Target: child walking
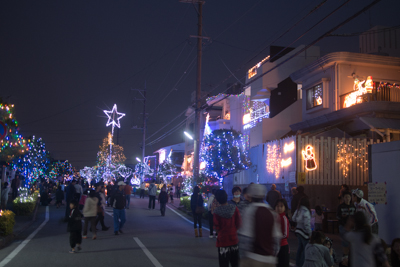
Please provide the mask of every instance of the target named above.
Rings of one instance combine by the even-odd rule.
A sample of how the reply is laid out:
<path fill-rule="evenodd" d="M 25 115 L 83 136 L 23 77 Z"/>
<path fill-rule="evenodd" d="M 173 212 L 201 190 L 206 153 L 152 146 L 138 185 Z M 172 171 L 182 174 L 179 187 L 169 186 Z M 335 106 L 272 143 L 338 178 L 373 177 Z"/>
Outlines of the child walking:
<path fill-rule="evenodd" d="M 79 210 L 78 207 L 78 203 L 75 199 L 70 202 L 70 210 L 71 210 L 68 222 L 68 230 L 70 233 L 70 237 L 69 239 L 71 248 L 69 252 L 70 253 L 76 253 L 75 246 L 79 252 L 81 250 L 82 236 L 82 215 Z"/>
<path fill-rule="evenodd" d="M 288 205 L 286 200 L 281 198 L 276 201 L 275 207 L 275 211 L 279 214 L 280 218 L 282 234 L 283 234 L 281 241 L 280 248 L 277 258 L 278 258 L 278 262 L 277 267 L 289 267 L 290 261 L 290 250 L 287 239 L 288 239 L 289 233 L 289 221 L 285 213 L 289 210 Z"/>
<path fill-rule="evenodd" d="M 317 231 L 323 231 L 322 226 L 322 224 L 324 217 L 322 209 L 320 206 L 316 206 L 315 208 L 315 212 L 312 216 L 314 219 L 315 217 L 314 226 L 314 230 Z"/>

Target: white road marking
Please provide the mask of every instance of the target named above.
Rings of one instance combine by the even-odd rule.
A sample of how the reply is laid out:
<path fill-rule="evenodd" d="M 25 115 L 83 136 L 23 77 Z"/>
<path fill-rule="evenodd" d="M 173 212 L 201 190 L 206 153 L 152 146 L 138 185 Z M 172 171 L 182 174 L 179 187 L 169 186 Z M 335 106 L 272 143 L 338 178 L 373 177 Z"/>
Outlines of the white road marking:
<path fill-rule="evenodd" d="M 192 224 L 193 224 L 193 221 L 191 221 L 183 216 L 173 209 L 168 206 L 165 206 L 168 208 L 179 216 L 186 221 Z M 204 227 L 201 228 L 204 229 L 208 231 L 210 231 L 208 228 Z"/>
<path fill-rule="evenodd" d="M 28 244 L 30 240 L 34 238 L 34 237 L 44 226 L 49 220 L 49 206 L 47 206 L 46 209 L 45 221 L 33 232 L 20 244 L 4 259 L 0 262 L 0 267 L 2 267 L 8 264 L 24 247 Z"/>
<path fill-rule="evenodd" d="M 154 265 L 156 267 L 163 267 L 159 262 L 151 253 L 144 245 L 139 239 L 138 237 L 133 237 L 133 238 L 139 246 L 147 256 Z"/>

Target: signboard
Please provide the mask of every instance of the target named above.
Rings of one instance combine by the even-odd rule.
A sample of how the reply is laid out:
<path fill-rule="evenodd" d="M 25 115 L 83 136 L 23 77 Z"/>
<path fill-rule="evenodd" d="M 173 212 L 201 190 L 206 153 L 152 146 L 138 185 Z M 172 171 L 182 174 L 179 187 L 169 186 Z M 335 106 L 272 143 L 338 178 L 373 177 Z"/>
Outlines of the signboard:
<path fill-rule="evenodd" d="M 306 184 L 306 176 L 305 172 L 298 172 L 298 176 L 297 183 L 298 185 L 305 184 Z"/>
<path fill-rule="evenodd" d="M 289 173 L 289 183 L 296 183 L 296 171 L 292 171 L 290 172 Z"/>
<path fill-rule="evenodd" d="M 386 197 L 387 193 L 386 186 L 386 182 L 379 182 L 381 183 L 375 182 L 377 183 L 369 183 L 368 186 L 368 201 L 376 205 L 377 204 L 387 204 L 387 200 Z"/>

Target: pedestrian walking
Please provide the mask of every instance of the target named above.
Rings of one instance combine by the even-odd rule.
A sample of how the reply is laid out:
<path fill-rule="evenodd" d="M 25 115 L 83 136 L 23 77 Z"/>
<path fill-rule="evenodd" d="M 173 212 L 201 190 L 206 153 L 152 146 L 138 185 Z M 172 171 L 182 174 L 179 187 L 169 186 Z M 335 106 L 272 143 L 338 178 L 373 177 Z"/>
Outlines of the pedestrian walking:
<path fill-rule="evenodd" d="M 163 186 L 160 193 L 158 197 L 158 203 L 160 204 L 160 208 L 161 216 L 165 216 L 166 205 L 168 201 L 168 195 L 166 191 L 166 185 L 163 185 Z"/>
<path fill-rule="evenodd" d="M 125 184 L 122 180 L 117 183 L 118 189 L 114 190 L 111 197 L 111 204 L 113 208 L 114 228 L 114 234 L 117 235 L 120 233 L 122 234 L 123 233 L 122 229 L 124 225 L 126 220 L 125 207 L 125 197 L 123 193 Z"/>
<path fill-rule="evenodd" d="M 276 185 L 274 184 L 271 185 L 271 190 L 267 192 L 266 200 L 272 209 L 275 205 L 277 200 L 282 198 L 281 193 L 277 190 L 276 189 Z"/>
<path fill-rule="evenodd" d="M 181 196 L 181 184 L 180 181 L 176 187 L 176 191 L 177 197 L 179 199 Z"/>
<path fill-rule="evenodd" d="M 56 193 L 56 208 L 59 208 L 62 204 L 63 198 L 64 200 L 64 193 L 61 187 L 61 185 L 59 185 L 57 190 Z M 78 208 L 78 207 L 79 206 L 75 207 Z"/>
<path fill-rule="evenodd" d="M 99 185 L 98 188 L 100 188 L 98 192 L 96 189 L 97 196 L 99 200 L 97 207 L 97 216 L 95 225 L 96 225 L 97 228 L 97 225 L 99 223 L 99 221 L 102 227 L 102 231 L 106 231 L 111 227 L 108 227 L 106 226 L 104 221 L 105 215 L 106 197 L 105 196 L 105 187 L 101 185 Z"/>
<path fill-rule="evenodd" d="M 128 184 L 126 184 L 124 188 L 124 191 L 126 199 L 126 209 L 129 209 L 130 204 L 130 200 L 133 188 L 132 190 L 132 186 L 131 186 Z"/>
<path fill-rule="evenodd" d="M 155 201 L 157 190 L 157 188 L 153 180 L 148 189 L 149 198 L 149 202 L 148 209 L 155 209 Z"/>
<path fill-rule="evenodd" d="M 310 221 L 311 219 L 310 210 L 309 206 L 310 206 L 308 197 L 304 197 L 300 199 L 298 207 L 292 217 L 292 220 L 297 223 L 295 232 L 298 239 L 298 247 L 296 257 L 296 266 L 303 266 L 305 258 L 305 248 L 309 241 L 311 233 L 311 225 Z"/>
<path fill-rule="evenodd" d="M 241 199 L 241 191 L 242 191 L 240 187 L 236 186 L 232 188 L 232 192 L 233 198 L 229 201 L 229 205 L 230 204 L 237 206 L 239 205 L 242 200 Z"/>
<path fill-rule="evenodd" d="M 382 266 L 389 267 L 387 257 L 381 244 L 381 241 L 378 236 L 372 233 L 370 224 L 366 217 L 364 212 L 360 211 L 356 211 L 354 218 L 350 218 L 347 222 L 346 227 L 349 232 L 352 228 L 354 231 L 346 233 L 344 237 L 350 244 L 350 253 L 349 258 L 350 262 L 350 266 L 372 267 L 376 266 L 376 260 L 382 264 Z"/>
<path fill-rule="evenodd" d="M 322 206 L 317 205 L 315 208 L 315 212 L 312 214 L 312 218 L 314 218 L 314 230 L 317 231 L 323 231 L 322 224 L 324 217 L 323 211 L 321 207 Z"/>
<path fill-rule="evenodd" d="M 76 181 L 74 179 L 72 180 L 71 180 L 69 184 L 66 188 L 66 206 L 65 221 L 68 221 L 70 212 L 70 202 L 74 199 L 75 193 L 75 186 Z"/>
<path fill-rule="evenodd" d="M 82 236 L 82 215 L 79 210 L 78 207 L 78 203 L 75 199 L 70 202 L 70 210 L 71 210 L 68 222 L 68 229 L 67 229 L 70 234 L 69 238 L 70 244 L 71 249 L 70 249 L 69 253 L 75 253 L 77 249 L 79 251 L 81 250 Z"/>
<path fill-rule="evenodd" d="M 289 267 L 290 261 L 290 250 L 288 242 L 289 232 L 289 221 L 286 214 L 288 210 L 289 210 L 288 205 L 285 199 L 282 198 L 277 200 L 275 206 L 275 210 L 278 214 L 280 216 L 280 220 L 282 233 L 282 238 L 281 240 L 279 252 L 277 258 L 278 258 L 278 262 L 277 267 Z"/>
<path fill-rule="evenodd" d="M 400 238 L 396 238 L 392 241 L 391 248 L 391 263 L 392 267 L 400 267 Z"/>
<path fill-rule="evenodd" d="M 18 189 L 20 186 L 20 181 L 19 176 L 17 173 L 11 183 L 12 195 L 12 200 L 14 200 L 18 195 Z"/>
<path fill-rule="evenodd" d="M 303 267 L 320 267 L 333 266 L 333 261 L 329 250 L 326 246 L 322 245 L 325 240 L 325 236 L 322 232 L 318 231 L 313 231 L 311 236 L 310 241 L 306 246 L 305 251 L 305 261 Z"/>
<path fill-rule="evenodd" d="M 213 203 L 215 199 L 216 202 L 215 195 L 215 194 L 217 190 L 214 188 L 213 188 L 210 195 L 207 203 L 208 211 L 209 226 L 210 232 L 209 238 L 213 238 L 214 236 L 213 219 L 214 209 L 215 211 L 216 206 L 213 207 Z"/>
<path fill-rule="evenodd" d="M 74 198 L 79 202 L 82 195 L 83 194 L 83 190 L 82 186 L 81 186 L 79 181 L 77 181 L 74 186 L 75 188 L 75 194 Z"/>
<path fill-rule="evenodd" d="M 172 182 L 170 188 L 169 193 L 170 199 L 170 203 L 173 204 L 173 200 L 175 189 L 173 185 L 173 184 Z"/>
<path fill-rule="evenodd" d="M 5 182 L 2 189 L 1 194 L 1 209 L 4 210 L 8 207 L 7 206 L 9 195 L 10 187 L 8 186 L 8 182 Z"/>
<path fill-rule="evenodd" d="M 291 203 L 291 212 L 292 216 L 293 216 L 297 208 L 298 208 L 300 199 L 304 198 L 302 197 L 307 197 L 307 196 L 304 192 L 304 188 L 303 186 L 299 186 L 296 188 L 296 192 L 298 192 L 294 195 L 293 196 Z M 293 188 L 292 191 L 293 193 Z"/>
<path fill-rule="evenodd" d="M 355 213 L 356 208 L 355 207 L 351 202 L 352 194 L 348 191 L 347 191 L 342 194 L 343 196 L 343 203 L 341 203 L 338 207 L 337 212 L 337 216 L 339 227 L 339 232 L 342 239 L 343 254 L 344 256 L 349 254 L 349 243 L 343 238 L 345 233 L 347 232 L 345 228 L 345 226 L 349 217 L 354 215 Z"/>
<path fill-rule="evenodd" d="M 352 199 L 354 204 L 356 208 L 356 212 L 359 211 L 363 212 L 367 219 L 367 221 L 371 227 L 372 233 L 378 235 L 379 231 L 378 219 L 376 211 L 374 205 L 369 202 L 363 198 L 364 194 L 362 190 L 358 189 L 356 189 L 352 191 Z"/>
<path fill-rule="evenodd" d="M 191 208 L 193 216 L 194 222 L 194 227 L 195 237 L 202 237 L 202 215 L 204 211 L 203 203 L 203 199 L 200 193 L 200 190 L 198 186 L 194 186 L 193 193 L 191 197 Z M 197 230 L 197 226 L 198 224 L 198 228 Z"/>
<path fill-rule="evenodd" d="M 349 192 L 350 191 L 348 185 L 344 184 L 342 184 L 341 187 L 338 198 L 339 200 L 339 202 L 340 204 L 344 202 L 344 194 L 345 192 Z"/>
<path fill-rule="evenodd" d="M 247 193 L 251 198 L 251 202 L 245 210 L 242 218 L 243 226 L 239 229 L 240 249 L 244 250 L 245 257 L 241 262 L 241 266 L 252 267 L 264 266 L 267 267 L 275 267 L 277 263 L 277 259 L 276 257 L 280 248 L 281 240 L 282 236 L 278 214 L 270 208 L 271 207 L 263 202 L 265 198 L 267 189 L 264 185 L 258 184 L 250 184 L 247 189 Z"/>
<path fill-rule="evenodd" d="M 140 198 L 143 198 L 144 200 L 145 191 L 145 187 L 146 189 L 145 184 L 143 181 L 140 186 Z"/>
<path fill-rule="evenodd" d="M 92 238 L 93 240 L 97 238 L 96 231 L 96 219 L 97 211 L 98 199 L 96 196 L 96 192 L 93 190 L 91 190 L 88 197 L 85 202 L 85 204 L 83 210 L 84 220 L 83 239 L 86 239 L 87 237 L 88 224 L 90 223 L 93 236 Z"/>
<path fill-rule="evenodd" d="M 221 267 L 228 267 L 230 266 L 235 267 L 239 267 L 239 252 L 237 232 L 241 225 L 241 219 L 238 208 L 234 205 L 227 202 L 227 193 L 223 190 L 218 190 L 215 194 L 215 199 L 219 202 L 220 206 L 216 208 L 214 212 L 214 216 L 213 220 L 215 228 L 218 234 L 216 245 L 217 249 L 218 247 L 219 265 Z"/>

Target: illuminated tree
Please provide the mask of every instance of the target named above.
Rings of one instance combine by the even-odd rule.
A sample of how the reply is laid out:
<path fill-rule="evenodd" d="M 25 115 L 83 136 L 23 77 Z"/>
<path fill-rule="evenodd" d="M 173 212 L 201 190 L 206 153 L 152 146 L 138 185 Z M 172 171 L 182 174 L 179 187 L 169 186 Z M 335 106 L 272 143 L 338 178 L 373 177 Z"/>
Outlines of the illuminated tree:
<path fill-rule="evenodd" d="M 202 160 L 205 164 L 204 173 L 209 176 L 221 178 L 222 177 L 239 172 L 246 169 L 250 166 L 250 162 L 248 158 L 242 142 L 241 134 L 233 130 L 220 129 L 222 130 L 216 130 L 204 137 L 204 143 L 201 155 Z"/>
<path fill-rule="evenodd" d="M 14 160 L 13 168 L 20 171 L 28 180 L 35 179 L 44 174 L 47 170 L 49 166 L 49 154 L 45 147 L 45 144 L 41 138 L 36 139 L 33 135 L 32 139 L 28 139 L 28 144 L 27 142 L 28 150 L 25 154 L 20 156 Z"/>
<path fill-rule="evenodd" d="M 60 176 L 65 175 L 72 175 L 73 173 L 73 169 L 71 164 L 70 164 L 67 159 L 66 161 L 57 161 L 52 163 L 49 168 L 49 172 L 48 174 L 49 178 L 54 179 Z"/>
<path fill-rule="evenodd" d="M 0 97 L 0 137 L 5 137 L 0 139 L 0 161 L 11 162 L 15 158 L 25 153 L 28 149 L 26 140 L 19 132 L 18 123 L 14 115 L 14 105 L 3 102 Z"/>
<path fill-rule="evenodd" d="M 100 148 L 99 152 L 97 153 L 96 176 L 102 178 L 104 174 L 109 172 L 110 175 L 118 174 L 118 168 L 126 162 L 126 158 L 123 151 L 124 151 L 123 147 L 115 144 L 112 145 L 111 164 L 108 163 L 110 155 L 110 142 L 113 142 L 111 133 L 109 133 L 108 137 L 103 139 L 102 145 L 98 147 Z"/>
<path fill-rule="evenodd" d="M 109 157 L 110 155 L 110 150 L 109 146 L 112 141 L 110 132 L 108 138 L 104 138 L 101 146 L 99 146 L 99 151 L 97 154 L 97 165 L 100 166 L 107 166 Z M 111 159 L 111 165 L 119 167 L 119 165 L 123 164 L 126 160 L 123 147 L 118 145 L 113 144 Z"/>

